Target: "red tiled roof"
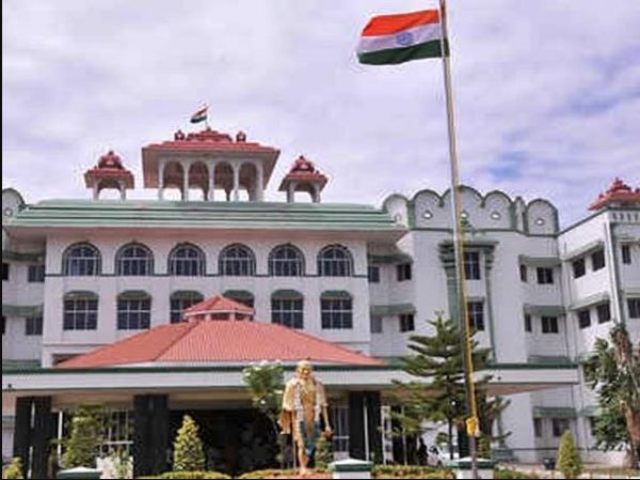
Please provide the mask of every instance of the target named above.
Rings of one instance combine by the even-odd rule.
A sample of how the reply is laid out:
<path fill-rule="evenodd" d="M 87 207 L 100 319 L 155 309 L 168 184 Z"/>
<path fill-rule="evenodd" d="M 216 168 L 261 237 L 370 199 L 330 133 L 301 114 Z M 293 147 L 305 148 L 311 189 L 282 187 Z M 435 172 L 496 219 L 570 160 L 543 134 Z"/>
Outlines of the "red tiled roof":
<path fill-rule="evenodd" d="M 617 177 L 606 192 L 600 193 L 597 199 L 589 207 L 590 210 L 597 210 L 611 204 L 635 205 L 640 203 L 640 188 L 633 189 Z"/>
<path fill-rule="evenodd" d="M 300 155 L 293 165 L 288 173 L 283 179 L 279 188 L 280 191 L 284 191 L 287 189 L 287 185 L 292 181 L 314 183 L 318 183 L 321 189 L 324 187 L 328 180 L 326 176 L 319 171 L 311 161 L 307 160 L 304 156 Z"/>
<path fill-rule="evenodd" d="M 97 166 L 86 171 L 84 175 L 86 187 L 92 187 L 99 179 L 108 179 L 124 181 L 125 187 L 129 189 L 134 187 L 134 178 L 132 172 L 123 167 L 121 158 L 111 150 L 108 153 L 100 157 Z"/>
<path fill-rule="evenodd" d="M 191 316 L 199 314 L 204 314 L 212 312 L 235 312 L 248 315 L 254 315 L 254 309 L 226 297 L 218 295 L 204 300 L 190 307 L 184 311 L 183 316 Z"/>
<path fill-rule="evenodd" d="M 275 324 L 246 321 L 195 321 L 159 326 L 117 342 L 58 364 L 55 368 L 94 368 L 145 363 L 178 363 L 183 362 L 236 363 L 253 362 L 265 360 L 270 361 L 294 362 L 307 359 L 313 362 L 354 365 L 382 365 L 380 361 L 316 337 Z"/>
<path fill-rule="evenodd" d="M 199 132 L 194 132 L 186 134 L 179 130 L 174 135 L 174 140 L 151 144 L 143 148 L 153 150 L 162 150 L 209 151 L 227 151 L 278 152 L 272 147 L 262 145 L 256 142 L 247 142 L 245 132 L 239 132 L 234 141 L 230 135 L 213 130 L 209 127 Z"/>

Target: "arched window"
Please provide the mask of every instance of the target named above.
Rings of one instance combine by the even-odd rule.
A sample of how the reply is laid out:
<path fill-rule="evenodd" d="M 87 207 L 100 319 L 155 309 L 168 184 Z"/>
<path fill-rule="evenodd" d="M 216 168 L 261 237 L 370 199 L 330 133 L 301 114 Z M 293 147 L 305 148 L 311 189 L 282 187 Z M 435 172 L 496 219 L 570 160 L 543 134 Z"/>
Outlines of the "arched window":
<path fill-rule="evenodd" d="M 97 330 L 98 297 L 94 292 L 78 291 L 76 292 L 70 292 L 64 295 L 63 302 L 63 330 Z"/>
<path fill-rule="evenodd" d="M 121 247 L 116 256 L 116 274 L 124 276 L 146 276 L 153 274 L 153 255 L 149 248 L 144 245 L 135 243 L 131 243 Z"/>
<path fill-rule="evenodd" d="M 254 309 L 255 303 L 255 299 L 254 295 L 250 292 L 245 290 L 228 290 L 223 293 L 223 296 L 230 299 L 247 306 Z"/>
<path fill-rule="evenodd" d="M 318 256 L 318 272 L 320 276 L 331 276 L 336 277 L 351 276 L 353 270 L 352 265 L 353 263 L 351 255 L 348 249 L 341 245 L 330 245 L 321 250 Z"/>
<path fill-rule="evenodd" d="M 279 324 L 290 328 L 303 329 L 303 296 L 299 292 L 291 290 L 278 290 L 272 294 L 271 301 L 271 309 L 272 323 Z"/>
<path fill-rule="evenodd" d="M 304 274 L 304 255 L 297 247 L 288 244 L 275 247 L 271 252 L 269 258 L 269 274 L 273 276 L 300 276 Z"/>
<path fill-rule="evenodd" d="M 202 276 L 205 272 L 205 256 L 202 250 L 194 245 L 185 243 L 177 246 L 173 249 L 169 256 L 169 274 L 177 276 Z"/>
<path fill-rule="evenodd" d="M 204 298 L 202 294 L 196 291 L 177 291 L 172 293 L 170 299 L 170 323 L 178 323 L 183 321 L 183 314 L 186 309 L 204 300 Z"/>
<path fill-rule="evenodd" d="M 321 296 L 321 321 L 322 329 L 349 329 L 353 328 L 353 322 L 352 299 L 351 295 L 347 292 L 343 291 L 326 291 Z"/>
<path fill-rule="evenodd" d="M 101 257 L 97 248 L 89 243 L 79 243 L 68 247 L 63 256 L 63 275 L 72 276 L 94 276 L 101 273 Z"/>
<path fill-rule="evenodd" d="M 235 244 L 227 247 L 220 253 L 219 262 L 219 271 L 221 275 L 236 276 L 251 276 L 255 274 L 255 259 L 252 251 L 247 246 L 240 244 Z"/>
<path fill-rule="evenodd" d="M 151 306 L 151 297 L 146 292 L 140 291 L 127 291 L 118 295 L 117 302 L 117 330 L 133 330 L 146 329 L 150 328 Z"/>

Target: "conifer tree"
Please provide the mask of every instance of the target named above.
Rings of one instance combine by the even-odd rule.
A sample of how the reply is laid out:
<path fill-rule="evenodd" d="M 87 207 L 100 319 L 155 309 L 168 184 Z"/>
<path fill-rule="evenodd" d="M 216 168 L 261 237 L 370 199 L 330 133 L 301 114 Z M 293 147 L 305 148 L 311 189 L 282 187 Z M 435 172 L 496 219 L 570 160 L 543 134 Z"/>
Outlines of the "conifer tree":
<path fill-rule="evenodd" d="M 19 457 L 13 457 L 9 465 L 4 468 L 2 474 L 2 478 L 8 480 L 13 479 L 17 480 L 20 479 L 24 479 L 23 472 L 23 468 L 21 460 Z"/>
<path fill-rule="evenodd" d="M 404 414 L 391 414 L 400 422 L 404 434 L 417 435 L 422 433 L 423 421 L 444 422 L 448 425 L 448 442 L 449 450 L 453 456 L 453 428 L 458 428 L 459 436 L 464 434 L 464 420 L 466 416 L 466 394 L 464 382 L 463 357 L 459 329 L 453 320 L 438 316 L 435 321 L 429 321 L 435 331 L 432 336 L 412 335 L 409 340 L 408 348 L 414 353 L 401 359 L 401 368 L 411 375 L 420 379 L 406 383 L 397 382 L 397 395 L 401 400 L 404 407 Z M 509 404 L 500 398 L 490 399 L 482 392 L 491 377 L 486 376 L 475 383 L 479 408 L 480 424 L 489 431 L 482 431 L 488 436 L 495 417 Z M 477 348 L 477 342 L 473 342 L 473 355 L 474 370 L 479 371 L 486 367 L 490 350 Z"/>
<path fill-rule="evenodd" d="M 86 467 L 94 468 L 96 465 L 96 460 L 102 440 L 102 427 L 104 419 L 104 411 L 102 407 L 96 406 L 80 406 L 75 412 L 71 420 L 70 435 L 63 443 L 65 450 L 62 459 L 65 468 Z"/>
<path fill-rule="evenodd" d="M 582 463 L 581 458 L 576 448 L 573 437 L 569 429 L 563 433 L 560 442 L 556 465 L 556 469 L 560 471 L 566 479 L 571 479 L 578 478 L 582 471 Z"/>
<path fill-rule="evenodd" d="M 176 439 L 174 443 L 174 462 L 173 467 L 174 471 L 202 471 L 205 467 L 205 457 L 202 443 L 198 435 L 198 427 L 194 420 L 188 415 L 184 415 L 182 425 L 178 431 Z"/>

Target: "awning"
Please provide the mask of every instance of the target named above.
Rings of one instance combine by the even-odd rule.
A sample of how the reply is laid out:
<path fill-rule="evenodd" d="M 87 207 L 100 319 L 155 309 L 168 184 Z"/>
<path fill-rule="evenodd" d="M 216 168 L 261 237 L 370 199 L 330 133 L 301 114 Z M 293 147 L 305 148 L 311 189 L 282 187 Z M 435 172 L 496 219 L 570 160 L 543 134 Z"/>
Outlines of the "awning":
<path fill-rule="evenodd" d="M 382 305 L 375 306 L 371 306 L 370 311 L 370 315 L 373 317 L 384 317 L 400 315 L 405 314 L 412 314 L 416 312 L 416 309 L 414 305 L 409 303 L 404 304 Z"/>
<path fill-rule="evenodd" d="M 568 307 L 568 310 L 573 311 L 581 309 L 603 303 L 608 302 L 610 298 L 608 292 L 601 292 L 596 294 L 588 296 L 573 303 Z"/>
<path fill-rule="evenodd" d="M 564 306 L 560 305 L 540 305 L 524 304 L 523 307 L 524 313 L 532 315 L 541 316 L 562 316 L 566 314 Z"/>
<path fill-rule="evenodd" d="M 561 265 L 561 260 L 557 257 L 535 257 L 524 255 L 519 255 L 518 259 L 520 264 L 526 265 L 530 267 L 544 267 L 551 268 L 556 267 Z"/>

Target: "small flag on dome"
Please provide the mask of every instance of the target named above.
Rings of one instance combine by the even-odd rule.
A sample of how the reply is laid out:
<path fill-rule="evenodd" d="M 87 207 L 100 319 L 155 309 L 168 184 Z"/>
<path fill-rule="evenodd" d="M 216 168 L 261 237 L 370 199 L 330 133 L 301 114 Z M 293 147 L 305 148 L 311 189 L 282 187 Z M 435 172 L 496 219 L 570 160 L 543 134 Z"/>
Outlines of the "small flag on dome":
<path fill-rule="evenodd" d="M 190 122 L 193 123 L 198 123 L 203 121 L 207 121 L 208 115 L 208 106 L 205 106 L 195 112 L 191 117 Z"/>
<path fill-rule="evenodd" d="M 374 16 L 363 29 L 357 51 L 359 63 L 377 65 L 396 64 L 418 59 L 438 57 L 442 57 L 441 38 L 441 24 L 439 10 L 424 10 L 410 13 Z M 445 41 L 445 51 L 448 48 Z"/>

